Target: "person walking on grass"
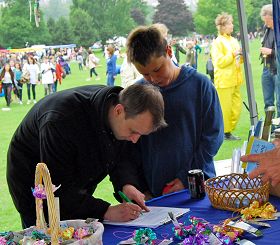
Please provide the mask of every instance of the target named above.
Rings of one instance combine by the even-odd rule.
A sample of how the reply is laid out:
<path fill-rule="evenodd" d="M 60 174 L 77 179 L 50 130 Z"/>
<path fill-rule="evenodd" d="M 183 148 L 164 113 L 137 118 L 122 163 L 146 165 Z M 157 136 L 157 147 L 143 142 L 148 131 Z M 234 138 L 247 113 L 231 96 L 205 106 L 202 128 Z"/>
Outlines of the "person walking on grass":
<path fill-rule="evenodd" d="M 115 79 L 117 74 L 116 64 L 117 60 L 117 56 L 114 54 L 115 50 L 116 49 L 112 46 L 108 46 L 107 49 L 108 56 L 107 61 L 107 68 L 106 72 L 107 76 L 107 86 L 114 86 Z"/>
<path fill-rule="evenodd" d="M 38 66 L 34 57 L 30 56 L 29 55 L 27 63 L 23 66 L 23 71 L 24 75 L 27 71 L 30 74 L 29 83 L 27 83 L 27 89 L 28 99 L 27 104 L 30 104 L 31 102 L 31 95 L 30 91 L 32 87 L 33 102 L 34 104 L 37 102 L 36 99 L 36 86 L 39 82 L 39 66 Z"/>
<path fill-rule="evenodd" d="M 81 53 L 79 52 L 76 57 L 76 59 L 78 63 L 79 70 L 82 71 L 83 69 L 83 57 Z"/>
<path fill-rule="evenodd" d="M 100 80 L 100 79 L 95 69 L 97 67 L 99 60 L 94 54 L 92 50 L 89 50 L 88 53 L 89 54 L 88 59 L 88 66 L 90 70 L 90 78 L 87 79 L 87 81 L 90 81 L 92 78 L 93 73 L 96 77 L 95 81 L 96 80 Z"/>
<path fill-rule="evenodd" d="M 23 85 L 20 81 L 20 80 L 22 76 L 22 71 L 20 63 L 16 63 L 15 66 L 14 73 L 16 86 L 17 86 L 18 93 L 17 97 L 18 95 L 18 101 L 19 99 L 18 103 L 22 105 L 23 104 L 22 101 L 22 89 Z"/>
<path fill-rule="evenodd" d="M 14 78 L 14 74 L 9 63 L 6 63 L 4 67 L 1 72 L 0 77 L 0 81 L 2 84 L 2 88 L 4 91 L 5 96 L 6 104 L 9 109 L 11 101 L 11 95 L 13 87 L 14 86 L 15 88 Z"/>

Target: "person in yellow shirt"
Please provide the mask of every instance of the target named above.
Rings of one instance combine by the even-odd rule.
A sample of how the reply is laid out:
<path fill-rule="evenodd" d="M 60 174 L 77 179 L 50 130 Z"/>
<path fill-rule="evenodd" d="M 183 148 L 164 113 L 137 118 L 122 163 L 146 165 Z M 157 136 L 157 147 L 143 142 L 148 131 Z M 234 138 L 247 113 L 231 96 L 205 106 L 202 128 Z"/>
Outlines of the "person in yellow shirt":
<path fill-rule="evenodd" d="M 240 90 L 240 87 L 243 82 L 243 77 L 241 67 L 241 63 L 243 63 L 243 59 L 241 49 L 237 39 L 231 36 L 234 27 L 232 15 L 225 13 L 221 13 L 216 18 L 215 22 L 218 32 L 218 37 L 214 40 L 211 51 L 211 54 L 214 67 L 214 84 L 217 90 L 220 101 L 223 114 L 224 126 L 224 140 L 240 140 L 239 136 L 235 136 L 231 133 L 235 128 L 240 116 L 242 102 Z"/>

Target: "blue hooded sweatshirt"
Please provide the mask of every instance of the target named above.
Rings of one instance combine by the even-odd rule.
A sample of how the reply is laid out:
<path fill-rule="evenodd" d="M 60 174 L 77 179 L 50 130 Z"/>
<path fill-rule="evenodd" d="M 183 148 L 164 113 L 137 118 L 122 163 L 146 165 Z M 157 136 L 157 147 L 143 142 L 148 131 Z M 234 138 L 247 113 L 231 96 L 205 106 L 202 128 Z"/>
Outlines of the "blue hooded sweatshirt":
<path fill-rule="evenodd" d="M 186 188 L 188 187 L 187 178 L 187 171 L 193 169 L 202 169 L 206 178 L 215 177 L 215 171 L 213 158 L 219 149 L 223 141 L 224 134 L 222 113 L 217 93 L 212 83 L 206 76 L 199 73 L 194 69 L 186 66 L 182 66 L 180 73 L 176 80 L 169 85 L 160 89 L 164 99 L 165 105 L 165 119 L 169 126 L 147 136 L 142 136 L 139 143 L 140 145 L 143 164 L 143 168 L 149 190 L 154 196 L 161 196 L 165 185 L 176 178 L 180 179 Z M 139 82 L 144 84 L 148 82 L 143 79 Z"/>

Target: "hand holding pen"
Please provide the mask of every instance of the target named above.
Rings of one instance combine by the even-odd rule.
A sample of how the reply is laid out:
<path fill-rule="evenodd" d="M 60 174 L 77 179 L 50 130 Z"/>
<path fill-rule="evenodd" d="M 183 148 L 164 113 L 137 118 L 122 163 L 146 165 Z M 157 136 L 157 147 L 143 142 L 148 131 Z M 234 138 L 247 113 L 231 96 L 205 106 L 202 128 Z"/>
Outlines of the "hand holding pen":
<path fill-rule="evenodd" d="M 138 205 L 145 211 L 148 212 L 150 211 L 146 205 L 145 204 L 145 195 L 132 185 L 126 184 L 128 185 L 123 186 L 122 191 L 124 193 L 125 193 L 127 197 L 131 200 L 132 200 Z"/>
<path fill-rule="evenodd" d="M 104 215 L 104 219 L 107 220 L 112 221 L 123 222 L 131 220 L 138 218 L 142 211 L 142 208 L 138 205 L 133 203 L 129 197 L 124 193 L 120 191 L 118 193 L 124 202 L 120 204 L 113 206 L 114 205 L 109 206 L 105 214 Z M 131 184 L 127 186 L 130 188 Z M 123 190 L 125 189 L 124 187 Z"/>
<path fill-rule="evenodd" d="M 114 205 L 109 206 L 103 218 L 110 221 L 124 222 L 128 221 L 133 220 L 139 217 L 141 210 L 141 209 L 138 205 L 131 203 L 126 202 L 116 205 L 112 206 Z"/>
<path fill-rule="evenodd" d="M 129 203 L 133 204 L 133 203 L 123 192 L 119 191 L 118 193 L 123 200 L 127 203 Z M 134 214 L 137 215 L 137 218 L 139 214 L 138 213 L 135 209 L 134 211 Z M 139 212 L 141 215 L 143 215 L 142 210 Z"/>

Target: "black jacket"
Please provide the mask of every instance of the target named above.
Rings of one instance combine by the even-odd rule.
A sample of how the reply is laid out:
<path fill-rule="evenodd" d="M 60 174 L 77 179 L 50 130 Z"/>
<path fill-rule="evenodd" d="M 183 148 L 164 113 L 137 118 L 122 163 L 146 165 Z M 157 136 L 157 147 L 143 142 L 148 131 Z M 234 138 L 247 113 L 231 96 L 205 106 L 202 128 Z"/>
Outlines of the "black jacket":
<path fill-rule="evenodd" d="M 61 184 L 60 188 L 55 192 L 55 196 L 60 197 L 60 205 L 61 219 L 88 218 L 86 217 L 102 218 L 110 204 L 100 199 L 96 199 L 92 195 L 97 185 L 109 174 L 116 190 L 121 189 L 124 184 L 132 184 L 139 187 L 133 172 L 139 158 L 134 151 L 134 145 L 129 142 L 116 140 L 107 124 L 107 120 L 109 105 L 117 102 L 118 94 L 123 88 L 117 87 L 93 86 L 84 86 L 56 93 L 46 97 L 40 101 L 31 109 L 17 129 L 11 141 L 8 153 L 7 170 L 7 179 L 10 192 L 17 210 L 22 214 L 35 216 L 35 203 L 31 191 L 34 184 L 35 167 L 38 162 L 43 162 L 47 164 L 53 183 L 57 186 Z"/>
<path fill-rule="evenodd" d="M 264 27 L 264 34 L 263 38 L 261 42 L 262 43 L 262 47 L 266 47 L 267 48 L 272 49 L 272 53 L 265 58 L 266 59 L 265 61 L 262 55 L 260 56 L 262 61 L 260 62 L 262 63 L 270 70 L 271 74 L 275 75 L 277 72 L 276 64 L 275 47 L 275 41 L 274 32 L 272 29 L 265 26 Z"/>

